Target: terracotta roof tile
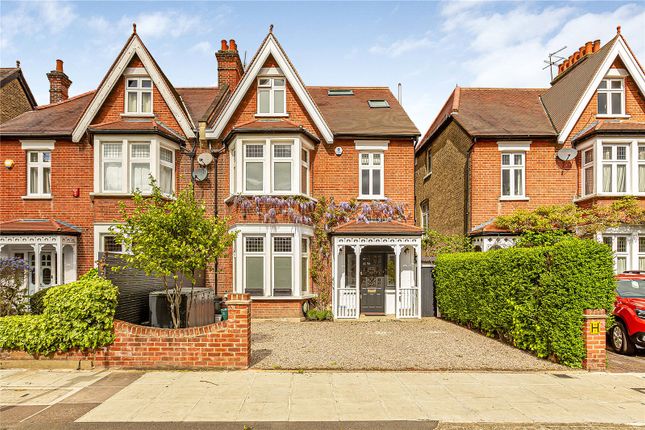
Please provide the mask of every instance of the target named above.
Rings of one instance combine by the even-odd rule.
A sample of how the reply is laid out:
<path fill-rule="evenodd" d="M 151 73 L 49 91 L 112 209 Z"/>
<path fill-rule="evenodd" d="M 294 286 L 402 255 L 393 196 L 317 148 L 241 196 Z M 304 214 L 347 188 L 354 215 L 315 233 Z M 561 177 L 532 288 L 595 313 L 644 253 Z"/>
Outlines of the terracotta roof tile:
<path fill-rule="evenodd" d="M 150 119 L 136 119 L 120 120 L 98 124 L 91 125 L 88 129 L 94 132 L 132 132 L 134 131 L 158 133 L 182 142 L 186 139 L 160 121 L 152 118 Z"/>
<path fill-rule="evenodd" d="M 310 86 L 306 88 L 332 131 L 336 135 L 359 136 L 405 136 L 414 137 L 420 135 L 419 131 L 391 92 L 389 88 L 385 87 L 371 88 L 363 87 Z M 328 96 L 328 89 L 353 89 L 353 95 L 345 96 Z M 367 100 L 386 100 L 389 104 L 390 108 L 370 108 Z"/>
<path fill-rule="evenodd" d="M 338 235 L 411 235 L 420 236 L 423 230 L 418 227 L 409 224 L 405 224 L 397 221 L 385 222 L 373 222 L 367 223 L 363 222 L 351 221 L 334 229 L 333 234 Z"/>
<path fill-rule="evenodd" d="M 582 130 L 573 137 L 571 141 L 578 142 L 595 134 L 619 134 L 640 133 L 645 133 L 645 122 L 622 120 L 604 120 L 602 121 L 594 121 L 589 126 Z"/>
<path fill-rule="evenodd" d="M 28 234 L 41 233 L 58 234 L 81 235 L 81 229 L 68 223 L 53 219 L 18 219 L 0 223 L 0 234 L 9 234 L 13 235 L 18 234 Z"/>
<path fill-rule="evenodd" d="M 72 131 L 83 112 L 91 101 L 94 91 L 92 91 L 75 96 L 61 102 L 37 107 L 35 110 L 26 112 L 1 125 L 0 126 L 0 136 L 18 135 L 20 136 L 71 135 Z"/>
<path fill-rule="evenodd" d="M 185 87 L 176 89 L 181 98 L 184 102 L 195 124 L 201 120 L 215 100 L 218 100 L 223 94 L 218 87 Z"/>

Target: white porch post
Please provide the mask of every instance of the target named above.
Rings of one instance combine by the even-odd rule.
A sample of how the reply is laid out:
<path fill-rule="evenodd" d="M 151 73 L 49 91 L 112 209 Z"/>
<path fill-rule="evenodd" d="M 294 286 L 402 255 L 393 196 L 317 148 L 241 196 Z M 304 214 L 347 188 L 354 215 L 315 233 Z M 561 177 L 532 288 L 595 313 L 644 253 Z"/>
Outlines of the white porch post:
<path fill-rule="evenodd" d="M 56 243 L 56 278 L 55 285 L 61 285 L 63 282 L 63 275 L 64 271 L 63 262 L 63 254 L 62 237 L 58 235 Z"/>
<path fill-rule="evenodd" d="M 338 263 L 337 265 L 338 257 L 338 248 L 335 237 L 332 242 L 332 268 L 331 272 L 332 276 L 332 290 L 331 294 L 332 308 L 332 312 L 335 319 L 337 312 L 337 301 L 338 275 Z"/>
<path fill-rule="evenodd" d="M 358 245 L 354 245 L 354 250 L 356 255 L 355 272 L 356 281 L 355 279 L 356 297 L 356 319 L 358 319 L 360 315 L 360 258 L 362 246 Z"/>
<path fill-rule="evenodd" d="M 32 247 L 34 250 L 34 255 L 35 267 L 33 268 L 35 276 L 34 277 L 34 293 L 40 289 L 40 281 L 41 261 L 40 254 L 41 246 L 37 241 Z"/>
<path fill-rule="evenodd" d="M 416 271 L 417 277 L 416 281 L 417 297 L 416 309 L 417 313 L 417 318 L 421 318 L 422 290 L 421 286 L 422 282 L 422 263 L 421 246 L 419 242 L 415 247 L 416 257 Z"/>
<path fill-rule="evenodd" d="M 399 304 L 400 296 L 400 261 L 401 245 L 394 245 L 395 261 L 395 314 L 396 318 L 400 318 L 400 308 Z"/>
<path fill-rule="evenodd" d="M 294 274 L 294 278 L 292 284 L 292 295 L 296 297 L 301 297 L 302 295 L 302 265 L 301 263 L 302 259 L 302 235 L 300 229 L 295 229 L 294 236 L 295 243 L 293 256 L 292 256 L 294 268 L 293 272 Z"/>
<path fill-rule="evenodd" d="M 69 283 L 77 280 L 78 276 L 78 263 L 77 259 L 78 259 L 77 247 L 76 243 L 72 246 L 72 250 L 73 254 L 72 256 L 73 272 L 73 278 L 69 279 Z"/>

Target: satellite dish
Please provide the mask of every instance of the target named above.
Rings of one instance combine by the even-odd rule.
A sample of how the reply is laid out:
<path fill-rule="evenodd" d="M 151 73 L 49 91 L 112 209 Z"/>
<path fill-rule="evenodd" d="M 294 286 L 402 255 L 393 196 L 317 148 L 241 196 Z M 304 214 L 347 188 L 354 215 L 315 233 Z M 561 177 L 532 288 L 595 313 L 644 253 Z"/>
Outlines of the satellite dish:
<path fill-rule="evenodd" d="M 200 154 L 197 159 L 198 163 L 202 166 L 206 166 L 213 162 L 213 157 L 210 153 L 206 152 Z"/>
<path fill-rule="evenodd" d="M 341 156 L 343 152 L 343 151 L 342 147 L 339 146 L 335 148 L 335 153 L 337 156 Z"/>
<path fill-rule="evenodd" d="M 565 161 L 569 161 L 573 159 L 577 156 L 578 152 L 576 149 L 570 148 L 562 148 L 557 152 L 557 156 L 560 160 Z"/>
<path fill-rule="evenodd" d="M 194 179 L 200 182 L 206 179 L 208 175 L 208 171 L 207 169 L 203 167 L 199 167 L 193 171 L 193 175 L 192 175 Z"/>

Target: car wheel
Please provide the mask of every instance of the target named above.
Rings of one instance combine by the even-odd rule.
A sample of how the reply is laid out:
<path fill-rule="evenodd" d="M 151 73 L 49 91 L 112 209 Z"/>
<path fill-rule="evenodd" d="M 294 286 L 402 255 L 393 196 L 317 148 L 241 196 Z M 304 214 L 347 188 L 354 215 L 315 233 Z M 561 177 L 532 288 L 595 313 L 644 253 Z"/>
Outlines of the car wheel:
<path fill-rule="evenodd" d="M 635 351 L 634 345 L 629 338 L 625 329 L 623 323 L 618 321 L 612 329 L 611 332 L 610 339 L 611 345 L 614 351 L 621 354 L 629 355 L 633 355 Z"/>

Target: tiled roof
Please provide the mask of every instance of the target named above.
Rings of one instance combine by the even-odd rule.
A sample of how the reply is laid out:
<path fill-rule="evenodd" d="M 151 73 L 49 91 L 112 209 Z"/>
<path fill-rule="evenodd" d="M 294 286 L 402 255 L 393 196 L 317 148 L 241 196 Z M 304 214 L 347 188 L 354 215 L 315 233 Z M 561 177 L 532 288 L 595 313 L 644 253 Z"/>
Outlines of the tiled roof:
<path fill-rule="evenodd" d="M 334 229 L 333 234 L 338 235 L 411 235 L 418 236 L 422 235 L 422 229 L 418 227 L 409 224 L 405 224 L 397 221 L 385 222 L 370 222 L 368 223 L 355 221 L 351 221 Z"/>
<path fill-rule="evenodd" d="M 0 82 L 1 80 L 4 85 L 4 80 L 9 77 L 14 73 L 18 71 L 20 69 L 16 67 L 11 67 L 13 68 L 0 68 Z"/>
<path fill-rule="evenodd" d="M 98 124 L 92 125 L 88 129 L 94 132 L 150 132 L 162 134 L 174 140 L 182 142 L 184 139 L 172 129 L 156 119 L 145 118 L 147 119 L 134 119 L 120 120 Z"/>
<path fill-rule="evenodd" d="M 33 108 L 37 106 L 37 103 L 25 78 L 20 67 L 13 67 L 11 68 L 0 68 L 0 88 L 13 81 L 13 80 L 18 79 L 20 83 L 29 102 Z"/>
<path fill-rule="evenodd" d="M 192 119 L 195 124 L 201 120 L 208 111 L 214 101 L 219 100 L 223 93 L 218 87 L 187 87 L 183 88 L 175 88 L 185 104 Z"/>
<path fill-rule="evenodd" d="M 473 228 L 470 233 L 472 235 L 498 234 L 504 235 L 513 234 L 511 231 L 502 228 L 498 226 L 495 222 L 495 218 L 490 220 Z"/>
<path fill-rule="evenodd" d="M 256 132 L 275 133 L 286 132 L 295 133 L 304 133 L 312 140 L 318 144 L 321 140 L 310 130 L 296 123 L 286 119 L 256 119 L 244 123 L 236 124 L 226 137 L 224 139 L 225 142 L 229 140 L 235 133 L 252 133 Z"/>
<path fill-rule="evenodd" d="M 94 95 L 94 90 L 86 93 L 75 96 L 61 102 L 37 107 L 35 110 L 26 112 L 1 125 L 0 126 L 0 136 L 44 136 L 49 135 L 53 136 L 70 135 L 77 122 Z"/>
<path fill-rule="evenodd" d="M 17 219 L 0 223 L 0 234 L 36 234 L 43 233 L 56 234 L 81 235 L 81 229 L 68 223 L 53 219 Z"/>
<path fill-rule="evenodd" d="M 552 84 L 552 86 L 542 94 L 542 100 L 547 110 L 555 128 L 559 132 L 563 129 L 569 117 L 596 73 L 602 64 L 620 35 L 617 35 L 600 49 L 596 52 L 586 56 L 557 77 Z"/>
<path fill-rule="evenodd" d="M 459 97 L 461 88 L 457 86 L 450 95 L 446 101 L 444 105 L 435 119 L 423 137 L 418 143 L 417 147 L 420 148 L 425 145 L 425 143 L 439 128 L 448 118 L 450 114 L 458 110 L 459 101 Z"/>
<path fill-rule="evenodd" d="M 622 120 L 605 120 L 601 121 L 594 121 L 587 127 L 574 136 L 572 140 L 575 142 L 580 141 L 590 136 L 597 134 L 620 134 L 641 133 L 645 133 L 645 122 Z"/>
<path fill-rule="evenodd" d="M 358 136 L 407 136 L 412 137 L 421 135 L 418 130 L 391 92 L 389 88 L 385 87 L 370 88 L 365 87 L 310 86 L 306 88 L 332 131 L 335 135 Z M 349 89 L 353 90 L 353 95 L 343 96 L 328 96 L 328 89 Z M 367 100 L 386 100 L 389 104 L 390 108 L 370 108 Z"/>

